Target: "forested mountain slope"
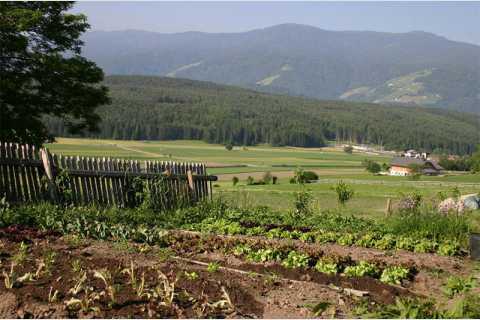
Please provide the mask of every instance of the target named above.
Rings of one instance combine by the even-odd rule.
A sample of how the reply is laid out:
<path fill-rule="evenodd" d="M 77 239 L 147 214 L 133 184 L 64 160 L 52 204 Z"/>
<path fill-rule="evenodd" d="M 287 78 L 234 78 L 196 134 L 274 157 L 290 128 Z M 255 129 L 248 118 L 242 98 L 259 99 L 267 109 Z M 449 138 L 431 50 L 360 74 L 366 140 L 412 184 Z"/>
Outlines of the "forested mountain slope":
<path fill-rule="evenodd" d="M 210 81 L 221 84 L 236 85 L 261 91 L 326 99 L 340 99 L 390 104 L 431 106 L 471 112 L 480 113 L 480 46 L 457 42 L 425 32 L 391 33 L 361 31 L 329 31 L 309 26 L 294 24 L 284 24 L 267 28 L 238 33 L 211 33 L 191 32 L 168 34 L 139 31 L 93 32 L 86 34 L 84 54 L 95 61 L 109 74 L 166 76 Z"/>
<path fill-rule="evenodd" d="M 326 140 L 351 140 L 355 142 L 380 144 L 390 148 L 415 148 L 429 150 L 439 149 L 456 153 L 470 153 L 479 141 L 479 118 L 471 115 L 437 109 L 413 107 L 387 107 L 375 104 L 338 101 L 325 101 L 261 93 L 245 89 L 192 80 L 138 76 L 109 76 L 104 83 L 110 87 L 113 103 L 98 110 L 102 118 L 101 132 L 88 135 L 94 137 L 121 139 L 199 139 L 214 143 L 232 143 L 244 145 L 267 143 L 274 145 L 304 146 L 309 147 L 325 145 Z M 67 135 L 61 121 L 48 119 L 49 127 L 58 135 Z"/>

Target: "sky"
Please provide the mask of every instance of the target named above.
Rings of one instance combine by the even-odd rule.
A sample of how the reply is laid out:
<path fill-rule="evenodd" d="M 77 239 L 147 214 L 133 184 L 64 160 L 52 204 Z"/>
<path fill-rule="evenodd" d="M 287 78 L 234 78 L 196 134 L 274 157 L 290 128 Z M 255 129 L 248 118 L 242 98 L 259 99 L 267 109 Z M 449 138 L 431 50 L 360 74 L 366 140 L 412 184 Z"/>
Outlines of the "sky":
<path fill-rule="evenodd" d="M 214 32 L 241 32 L 270 26 L 283 23 L 297 23 L 310 25 L 329 30 L 364 30 L 388 32 L 426 31 L 454 40 L 472 43 L 480 45 L 480 2 L 334 2 L 168 2 L 77 2 L 73 11 L 86 14 L 93 30 L 97 31 L 102 30 L 106 31 L 132 29 L 169 33 L 191 31 Z"/>

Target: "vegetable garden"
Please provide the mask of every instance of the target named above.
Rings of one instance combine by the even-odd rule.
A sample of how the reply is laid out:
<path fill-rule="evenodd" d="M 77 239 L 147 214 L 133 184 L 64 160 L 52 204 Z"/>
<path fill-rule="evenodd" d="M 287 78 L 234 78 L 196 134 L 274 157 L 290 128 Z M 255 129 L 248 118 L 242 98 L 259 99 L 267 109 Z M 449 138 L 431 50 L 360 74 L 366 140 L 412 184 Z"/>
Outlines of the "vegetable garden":
<path fill-rule="evenodd" d="M 433 215 L 427 212 L 398 213 L 389 220 L 375 221 L 344 215 L 339 211 L 318 212 L 300 215 L 296 212 L 274 212 L 264 207 L 239 209 L 217 200 L 161 214 L 143 206 L 131 209 L 60 206 L 42 204 L 11 207 L 4 203 L 1 210 L 0 251 L 2 275 L 0 317 L 316 317 L 478 317 L 480 310 L 477 285 L 478 265 L 468 258 L 467 238 L 470 229 L 467 215 Z"/>

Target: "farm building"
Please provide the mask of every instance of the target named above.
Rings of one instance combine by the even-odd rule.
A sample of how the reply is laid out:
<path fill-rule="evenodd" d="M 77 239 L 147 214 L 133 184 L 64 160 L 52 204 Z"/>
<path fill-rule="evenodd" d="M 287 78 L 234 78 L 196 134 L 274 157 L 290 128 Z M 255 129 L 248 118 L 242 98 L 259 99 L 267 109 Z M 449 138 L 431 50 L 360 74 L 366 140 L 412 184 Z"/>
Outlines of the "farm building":
<path fill-rule="evenodd" d="M 413 169 L 411 168 L 414 166 L 418 166 L 422 167 L 422 174 L 429 175 L 437 175 L 441 173 L 443 169 L 436 161 L 432 160 L 426 160 L 418 158 L 402 157 L 393 158 L 390 164 L 389 174 L 392 176 L 406 176 L 412 174 Z"/>

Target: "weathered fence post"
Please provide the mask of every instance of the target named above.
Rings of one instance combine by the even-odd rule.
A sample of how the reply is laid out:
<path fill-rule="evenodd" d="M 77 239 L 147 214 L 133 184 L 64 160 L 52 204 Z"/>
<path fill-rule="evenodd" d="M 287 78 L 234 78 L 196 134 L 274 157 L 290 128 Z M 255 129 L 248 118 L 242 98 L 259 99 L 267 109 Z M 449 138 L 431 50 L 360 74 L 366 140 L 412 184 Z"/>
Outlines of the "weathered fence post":
<path fill-rule="evenodd" d="M 387 217 L 390 216 L 391 212 L 391 200 L 389 197 L 387 200 L 386 211 L 385 209 L 385 214 Z"/>
<path fill-rule="evenodd" d="M 49 154 L 48 150 L 47 150 L 43 148 L 40 151 L 41 161 L 42 159 L 43 166 L 48 182 L 48 187 L 51 199 L 54 203 L 58 203 L 58 197 L 57 190 L 55 182 L 55 177 L 50 154 Z"/>

